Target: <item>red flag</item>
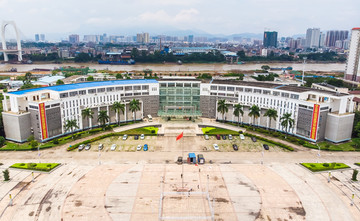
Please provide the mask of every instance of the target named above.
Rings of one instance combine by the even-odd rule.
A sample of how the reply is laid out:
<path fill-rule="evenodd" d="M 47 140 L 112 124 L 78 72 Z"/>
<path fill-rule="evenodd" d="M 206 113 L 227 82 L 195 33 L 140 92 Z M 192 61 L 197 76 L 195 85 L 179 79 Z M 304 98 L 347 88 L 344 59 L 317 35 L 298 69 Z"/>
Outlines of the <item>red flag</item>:
<path fill-rule="evenodd" d="M 183 136 L 183 132 L 176 137 L 176 141 L 181 139 Z"/>

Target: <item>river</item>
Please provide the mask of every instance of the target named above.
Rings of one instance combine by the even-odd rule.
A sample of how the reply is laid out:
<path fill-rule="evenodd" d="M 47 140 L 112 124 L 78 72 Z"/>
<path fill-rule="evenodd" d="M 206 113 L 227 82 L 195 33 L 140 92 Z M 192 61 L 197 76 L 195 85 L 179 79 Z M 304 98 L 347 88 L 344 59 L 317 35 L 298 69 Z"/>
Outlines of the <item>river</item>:
<path fill-rule="evenodd" d="M 250 70 L 261 69 L 261 66 L 265 64 L 269 65 L 271 67 L 286 67 L 291 66 L 295 70 L 303 70 L 303 64 L 299 63 L 262 63 L 256 64 L 252 63 L 246 64 L 232 64 L 234 65 L 226 64 L 185 64 L 181 65 L 170 63 L 172 64 L 147 64 L 125 65 L 104 65 L 85 63 L 65 63 L 63 64 L 0 64 L 0 71 L 5 72 L 13 68 L 17 68 L 17 72 L 24 72 L 32 70 L 36 68 L 43 69 L 52 69 L 57 68 L 62 66 L 66 66 L 79 67 L 84 66 L 88 67 L 92 69 L 101 70 L 107 69 L 111 71 L 141 71 L 145 69 L 150 69 L 154 72 L 175 72 L 180 71 L 184 72 L 188 71 L 193 72 L 199 72 L 214 71 L 218 72 L 229 71 L 234 69 L 239 70 Z M 305 65 L 305 71 L 314 71 L 337 72 L 344 72 L 346 63 L 335 63 L 321 64 L 317 63 L 315 64 L 311 63 Z"/>

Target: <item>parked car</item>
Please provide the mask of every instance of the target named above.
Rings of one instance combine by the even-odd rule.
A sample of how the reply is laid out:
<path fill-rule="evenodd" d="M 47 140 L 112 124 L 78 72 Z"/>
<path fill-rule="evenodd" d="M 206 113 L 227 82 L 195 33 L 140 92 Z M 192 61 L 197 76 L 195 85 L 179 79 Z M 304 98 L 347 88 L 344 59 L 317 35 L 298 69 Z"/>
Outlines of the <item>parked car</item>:
<path fill-rule="evenodd" d="M 231 134 L 228 135 L 229 140 L 232 140 L 233 138 Z"/>
<path fill-rule="evenodd" d="M 234 150 L 237 151 L 238 151 L 238 146 L 235 144 L 232 145 Z"/>
<path fill-rule="evenodd" d="M 257 140 L 255 137 L 251 137 L 251 140 L 254 142 L 258 141 Z"/>
<path fill-rule="evenodd" d="M 137 151 L 141 151 L 142 147 L 142 145 L 138 145 L 137 147 Z"/>
<path fill-rule="evenodd" d="M 263 146 L 265 150 L 269 150 L 269 146 L 267 144 L 263 144 Z"/>
<path fill-rule="evenodd" d="M 180 156 L 179 156 L 176 163 L 180 165 L 181 164 L 183 164 L 183 158 Z"/>
<path fill-rule="evenodd" d="M 204 136 L 205 140 L 209 140 L 209 136 L 207 134 Z"/>
<path fill-rule="evenodd" d="M 109 149 L 112 151 L 116 150 L 117 145 L 116 144 L 112 144 L 111 148 Z"/>
<path fill-rule="evenodd" d="M 128 136 L 129 135 L 124 134 L 126 135 L 123 135 L 123 140 L 127 140 Z"/>
<path fill-rule="evenodd" d="M 221 138 L 219 134 L 217 134 L 216 137 L 217 140 L 220 140 Z"/>
<path fill-rule="evenodd" d="M 148 151 L 148 145 L 146 143 L 143 148 L 144 151 Z"/>
<path fill-rule="evenodd" d="M 225 140 L 226 140 L 226 135 L 222 135 L 222 139 Z"/>
<path fill-rule="evenodd" d="M 90 150 L 91 148 L 91 144 L 87 144 L 85 147 L 85 150 Z"/>
<path fill-rule="evenodd" d="M 205 159 L 203 155 L 202 154 L 198 154 L 197 159 L 198 159 L 198 163 L 200 164 L 204 164 L 205 163 Z"/>
<path fill-rule="evenodd" d="M 101 150 L 103 149 L 104 145 L 103 144 L 99 144 L 98 149 Z"/>
<path fill-rule="evenodd" d="M 144 134 L 141 134 L 140 137 L 141 140 L 144 140 L 145 138 Z"/>
<path fill-rule="evenodd" d="M 78 150 L 81 151 L 86 147 L 84 146 L 86 145 L 82 144 L 80 146 L 79 144 Z"/>
<path fill-rule="evenodd" d="M 134 138 L 134 140 L 138 140 L 139 139 L 139 135 L 135 135 Z"/>
<path fill-rule="evenodd" d="M 245 136 L 242 134 L 240 134 L 240 139 L 243 140 L 245 139 Z"/>
<path fill-rule="evenodd" d="M 219 146 L 217 144 L 213 144 L 213 148 L 216 150 L 219 150 Z"/>

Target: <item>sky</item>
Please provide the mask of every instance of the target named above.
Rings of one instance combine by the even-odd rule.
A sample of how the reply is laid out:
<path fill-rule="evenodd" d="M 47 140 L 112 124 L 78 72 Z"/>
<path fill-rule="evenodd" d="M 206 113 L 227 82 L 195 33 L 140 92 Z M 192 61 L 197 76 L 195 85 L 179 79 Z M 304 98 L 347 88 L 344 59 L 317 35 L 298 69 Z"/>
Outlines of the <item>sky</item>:
<path fill-rule="evenodd" d="M 205 33 L 216 35 L 227 35 L 245 33 L 261 33 L 265 30 L 278 31 L 279 36 L 290 36 L 298 34 L 305 34 L 307 28 L 317 27 L 324 31 L 329 30 L 349 30 L 354 27 L 360 27 L 360 5 L 359 0 L 125 0 L 0 0 L 0 20 L 14 20 L 25 38 L 34 38 L 34 33 L 44 33 L 49 38 L 64 38 L 70 34 L 102 34 L 131 35 L 142 32 L 148 32 L 152 34 L 166 34 L 181 30 L 191 30 L 201 35 Z M 12 36 L 12 31 L 8 31 Z"/>

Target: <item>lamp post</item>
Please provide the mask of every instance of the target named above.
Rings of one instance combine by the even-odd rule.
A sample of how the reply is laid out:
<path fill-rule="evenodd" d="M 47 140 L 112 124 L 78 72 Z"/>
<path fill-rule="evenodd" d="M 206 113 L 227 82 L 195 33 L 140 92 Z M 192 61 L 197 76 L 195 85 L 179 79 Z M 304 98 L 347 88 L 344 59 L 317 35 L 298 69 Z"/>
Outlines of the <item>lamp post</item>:
<path fill-rule="evenodd" d="M 321 156 L 320 151 L 320 146 L 317 144 L 316 144 L 318 148 L 318 155 L 317 153 L 318 157 L 318 163 Z"/>
<path fill-rule="evenodd" d="M 302 85 L 304 85 L 304 76 L 305 66 L 307 58 L 308 57 L 303 57 L 303 68 L 302 81 Z"/>

